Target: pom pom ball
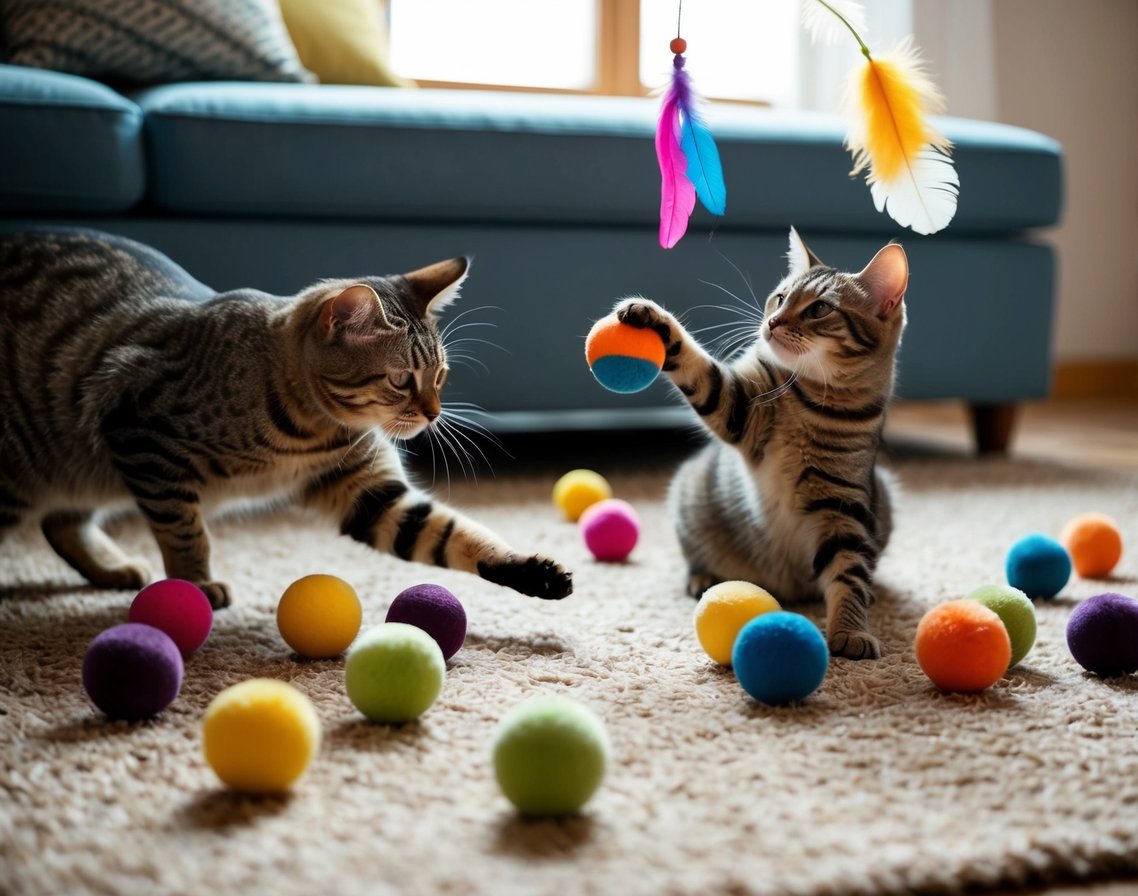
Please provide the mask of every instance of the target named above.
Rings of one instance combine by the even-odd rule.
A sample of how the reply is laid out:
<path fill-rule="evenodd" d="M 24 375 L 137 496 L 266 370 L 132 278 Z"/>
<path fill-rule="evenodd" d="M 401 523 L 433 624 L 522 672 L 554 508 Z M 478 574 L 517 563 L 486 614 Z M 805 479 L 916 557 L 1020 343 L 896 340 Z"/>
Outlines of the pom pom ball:
<path fill-rule="evenodd" d="M 128 622 L 105 630 L 92 640 L 85 653 L 82 665 L 82 679 L 84 687 L 92 702 L 110 718 L 134 721 L 155 716 L 169 705 L 179 693 L 183 678 L 184 668 L 182 653 L 169 635 L 154 626 Z"/>
<path fill-rule="evenodd" d="M 975 590 L 967 596 L 967 599 L 976 601 L 994 611 L 1000 618 L 1008 632 L 1011 645 L 1009 668 L 1020 662 L 1027 655 L 1036 640 L 1037 625 L 1034 605 L 1024 592 L 1010 586 L 994 585 L 986 585 Z"/>
<path fill-rule="evenodd" d="M 552 497 L 553 502 L 570 522 L 577 522 L 584 511 L 595 503 L 612 497 L 611 485 L 600 474 L 588 469 L 572 470 L 560 477 L 554 486 Z"/>
<path fill-rule="evenodd" d="M 362 618 L 362 608 L 355 590 L 345 581 L 332 575 L 314 574 L 300 578 L 288 587 L 279 601 L 276 615 L 278 627 L 283 639 L 300 656 L 311 659 L 336 657 L 347 649 L 360 630 Z"/>
<path fill-rule="evenodd" d="M 665 360 L 665 348 L 659 335 L 652 330 L 638 328 L 618 321 L 614 313 L 595 322 L 587 337 L 585 345 L 586 358 L 591 371 L 599 383 L 610 391 L 625 394 L 638 392 L 648 387 L 659 374 Z"/>
<path fill-rule="evenodd" d="M 407 588 L 399 593 L 389 607 L 385 621 L 410 624 L 423 630 L 435 640 L 441 650 L 444 661 L 450 659 L 461 647 L 465 640 L 467 629 L 467 618 L 464 607 L 455 595 L 444 587 L 436 584 L 424 583 Z"/>
<path fill-rule="evenodd" d="M 203 749 L 206 760 L 224 784 L 235 790 L 251 793 L 272 793 L 286 790 L 301 777 L 318 751 L 321 739 L 321 724 L 309 697 L 287 682 L 257 677 L 224 689 L 209 704 L 203 718 Z"/>
<path fill-rule="evenodd" d="M 942 690 L 967 693 L 980 692 L 995 682 L 1008 670 L 1012 648 L 1008 630 L 995 611 L 973 600 L 959 599 L 946 602 L 930 609 L 921 620 L 916 631 L 915 650 L 917 661 L 928 678 Z"/>
<path fill-rule="evenodd" d="M 405 623 L 387 622 L 365 632 L 349 650 L 345 666 L 345 681 L 348 697 L 358 710 L 371 721 L 389 723 L 407 722 L 416 719 L 432 705 L 441 692 L 445 679 L 445 661 L 438 643 L 422 629 Z"/>
<path fill-rule="evenodd" d="M 1060 533 L 1060 541 L 1070 554 L 1076 573 L 1085 578 L 1103 578 L 1110 574 L 1120 559 L 1123 549 L 1121 532 L 1117 523 L 1107 515 L 1095 512 L 1087 512 L 1072 518 Z"/>
<path fill-rule="evenodd" d="M 639 539 L 639 519 L 633 507 L 622 499 L 606 499 L 591 506 L 581 515 L 579 526 L 586 546 L 597 560 L 604 562 L 623 562 L 635 547 Z"/>
<path fill-rule="evenodd" d="M 1057 541 L 1044 535 L 1035 533 L 1026 536 L 1015 543 L 1006 556 L 1005 568 L 1008 584 L 1022 591 L 1030 598 L 1050 599 L 1057 595 L 1068 582 L 1072 568 L 1071 559 L 1065 548 Z"/>
<path fill-rule="evenodd" d="M 1104 677 L 1133 673 L 1138 670 L 1138 601 L 1118 593 L 1108 592 L 1088 598 L 1080 603 L 1072 612 L 1067 622 L 1066 635 L 1068 647 L 1075 660 L 1086 670 Z"/>
<path fill-rule="evenodd" d="M 779 610 L 780 606 L 776 599 L 759 586 L 743 581 L 727 581 L 708 588 L 701 597 L 695 609 L 694 618 L 695 629 L 700 645 L 712 660 L 722 666 L 731 666 L 732 652 L 736 638 L 743 626 L 761 614 Z"/>
<path fill-rule="evenodd" d="M 822 684 L 829 664 L 829 650 L 823 635 L 810 620 L 800 614 L 779 610 L 761 614 L 745 624 L 736 638 L 731 657 L 732 665 L 740 685 L 754 700 L 771 705 L 781 705 L 806 698 Z"/>
<path fill-rule="evenodd" d="M 590 709 L 569 698 L 553 695 L 538 695 L 515 707 L 500 723 L 495 733 L 492 750 L 495 773 L 503 793 L 521 813 L 532 816 L 565 815 L 578 811 L 595 792 L 604 777 L 610 748 L 607 733 L 602 722 Z"/>
<path fill-rule="evenodd" d="M 192 583 L 178 579 L 165 579 L 152 583 L 141 590 L 133 600 L 128 612 L 128 621 L 152 626 L 163 631 L 175 642 L 183 656 L 187 657 L 198 649 L 206 640 L 211 630 L 213 618 L 213 611 L 208 598 L 202 590 Z"/>

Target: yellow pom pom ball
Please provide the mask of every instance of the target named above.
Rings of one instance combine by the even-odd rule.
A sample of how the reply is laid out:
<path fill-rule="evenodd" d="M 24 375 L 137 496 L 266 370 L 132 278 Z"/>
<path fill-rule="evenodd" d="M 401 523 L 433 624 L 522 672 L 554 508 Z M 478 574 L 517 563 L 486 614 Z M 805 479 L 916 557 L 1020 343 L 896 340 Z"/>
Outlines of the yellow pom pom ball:
<path fill-rule="evenodd" d="M 1110 574 L 1122 556 L 1123 546 L 1120 528 L 1112 518 L 1102 513 L 1086 512 L 1071 519 L 1064 528 L 1059 539 L 1071 556 L 1076 572 L 1083 578 L 1104 578 Z"/>
<path fill-rule="evenodd" d="M 251 679 L 230 687 L 218 694 L 206 709 L 203 721 L 203 748 L 206 760 L 224 784 L 236 790 L 251 793 L 271 793 L 285 791 L 303 774 L 318 751 L 321 738 L 321 725 L 315 710 L 307 696 L 290 684 L 279 680 L 259 678 Z"/>
<path fill-rule="evenodd" d="M 314 574 L 298 579 L 286 589 L 277 606 L 277 624 L 283 639 L 297 654 L 311 659 L 336 657 L 348 648 L 360 630 L 362 615 L 361 603 L 354 589 L 346 582 L 332 575 Z"/>
<path fill-rule="evenodd" d="M 779 602 L 763 588 L 744 581 L 726 581 L 707 589 L 701 597 L 695 611 L 694 620 L 697 637 L 703 649 L 713 661 L 723 666 L 731 666 L 733 647 L 740 630 L 753 619 L 763 614 L 781 609 Z"/>
<path fill-rule="evenodd" d="M 553 488 L 553 502 L 564 514 L 569 521 L 577 522 L 584 511 L 594 504 L 612 497 L 613 493 L 610 485 L 604 477 L 590 469 L 576 469 L 568 472 L 558 479 Z"/>

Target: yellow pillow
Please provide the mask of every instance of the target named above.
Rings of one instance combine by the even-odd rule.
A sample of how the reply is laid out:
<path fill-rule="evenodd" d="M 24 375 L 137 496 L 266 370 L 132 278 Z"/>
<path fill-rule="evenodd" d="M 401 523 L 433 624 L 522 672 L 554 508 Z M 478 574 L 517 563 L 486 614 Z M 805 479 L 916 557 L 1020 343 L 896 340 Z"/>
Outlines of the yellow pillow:
<path fill-rule="evenodd" d="M 317 76 L 322 83 L 382 86 L 416 86 L 414 82 L 395 74 L 387 60 L 387 32 L 379 0 L 279 0 L 286 27 L 303 65 Z"/>

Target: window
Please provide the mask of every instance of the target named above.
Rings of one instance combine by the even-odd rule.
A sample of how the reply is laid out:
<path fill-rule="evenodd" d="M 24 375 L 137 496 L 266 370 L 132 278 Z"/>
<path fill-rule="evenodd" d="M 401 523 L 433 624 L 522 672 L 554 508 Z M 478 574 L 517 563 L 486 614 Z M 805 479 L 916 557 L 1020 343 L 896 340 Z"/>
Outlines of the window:
<path fill-rule="evenodd" d="M 392 65 L 398 72 L 427 86 L 500 87 L 629 95 L 646 95 L 666 85 L 671 71 L 670 39 L 676 35 L 677 0 L 386 0 L 390 25 Z M 800 38 L 798 0 L 685 0 L 681 30 L 689 46 L 686 58 L 701 93 L 711 98 L 786 104 L 797 100 Z"/>

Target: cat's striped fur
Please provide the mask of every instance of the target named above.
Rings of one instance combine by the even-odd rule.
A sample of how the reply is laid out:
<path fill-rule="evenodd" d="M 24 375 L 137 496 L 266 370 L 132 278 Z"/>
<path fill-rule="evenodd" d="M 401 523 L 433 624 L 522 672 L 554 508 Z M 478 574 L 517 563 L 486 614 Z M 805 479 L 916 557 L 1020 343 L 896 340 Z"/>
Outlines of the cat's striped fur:
<path fill-rule="evenodd" d="M 859 274 L 846 274 L 821 264 L 792 229 L 790 272 L 767 299 L 764 320 L 750 347 L 729 364 L 713 358 L 664 310 L 646 299 L 628 299 L 618 305 L 617 315 L 623 322 L 657 331 L 666 345 L 665 371 L 715 439 L 677 471 L 669 493 L 678 536 L 689 567 L 689 593 L 696 597 L 716 582 L 745 579 L 765 587 L 784 602 L 824 598 L 827 608 L 827 638 L 832 654 L 852 658 L 877 658 L 881 647 L 868 628 L 875 565 L 893 529 L 888 480 L 875 466 L 886 409 L 893 392 L 895 356 L 905 321 L 904 298 L 908 277 L 908 261 L 900 245 L 888 244 Z"/>
<path fill-rule="evenodd" d="M 439 393 L 447 374 L 446 352 L 434 318 L 456 295 L 469 264 L 461 257 L 398 276 L 323 281 L 288 299 L 246 289 L 217 295 L 164 256 L 135 242 L 87 231 L 52 231 L 0 237 L 0 536 L 24 520 L 37 520 L 53 548 L 95 585 L 133 589 L 149 578 L 143 565 L 126 557 L 98 525 L 98 512 L 128 504 L 141 510 L 161 549 L 166 575 L 199 583 L 217 608 L 230 602 L 228 587 L 211 575 L 207 514 L 232 500 L 299 501 L 331 518 L 342 533 L 397 557 L 471 572 L 526 594 L 558 599 L 571 593 L 571 575 L 546 557 L 521 555 L 485 529 L 410 485 L 391 439 L 408 439 L 428 427 L 441 413 Z"/>

